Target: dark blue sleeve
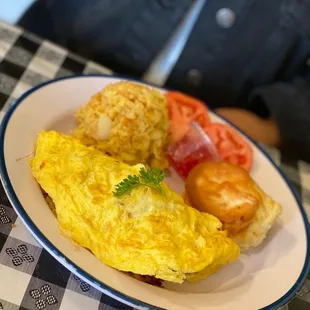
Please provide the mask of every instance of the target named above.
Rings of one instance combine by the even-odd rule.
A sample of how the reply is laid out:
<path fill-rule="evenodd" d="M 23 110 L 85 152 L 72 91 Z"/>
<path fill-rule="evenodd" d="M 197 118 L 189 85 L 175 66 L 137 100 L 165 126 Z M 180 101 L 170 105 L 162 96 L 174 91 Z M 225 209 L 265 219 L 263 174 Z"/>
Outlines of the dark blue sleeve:
<path fill-rule="evenodd" d="M 276 122 L 280 130 L 281 140 L 281 148 L 294 156 L 306 161 L 310 161 L 310 83 L 304 79 L 299 78 L 295 78 L 291 83 L 284 83 L 280 82 L 256 89 L 250 97 L 254 98 L 260 97 L 269 110 L 271 116 Z"/>

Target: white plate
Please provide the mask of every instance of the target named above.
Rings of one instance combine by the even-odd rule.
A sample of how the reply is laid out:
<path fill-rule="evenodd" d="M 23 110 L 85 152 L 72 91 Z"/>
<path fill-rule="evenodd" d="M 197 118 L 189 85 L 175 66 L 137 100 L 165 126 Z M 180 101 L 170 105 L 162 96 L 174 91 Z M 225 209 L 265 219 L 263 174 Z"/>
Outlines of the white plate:
<path fill-rule="evenodd" d="M 289 301 L 303 282 L 309 270 L 309 228 L 305 212 L 285 178 L 265 152 L 252 143 L 255 161 L 251 174 L 262 188 L 283 206 L 283 214 L 272 229 L 263 245 L 247 254 L 243 254 L 236 263 L 222 268 L 219 272 L 196 284 L 169 284 L 166 289 L 154 287 L 138 281 L 103 264 L 88 251 L 81 248 L 77 250 L 68 240 L 59 233 L 57 221 L 46 204 L 38 185 L 33 178 L 28 162 L 29 158 L 22 160 L 17 160 L 33 152 L 37 134 L 42 130 L 53 129 L 67 133 L 74 125 L 74 111 L 89 100 L 90 96 L 100 90 L 106 85 L 120 79 L 104 76 L 78 76 L 54 80 L 40 85 L 25 93 L 8 111 L 2 123 L 0 138 L 1 180 L 12 204 L 24 223 L 41 245 L 62 264 L 99 290 L 123 302 L 139 308 L 159 308 L 183 310 L 194 309 L 238 310 L 265 309 L 277 308 Z M 221 122 L 225 122 L 214 114 L 213 119 Z M 180 184 L 177 180 L 172 186 L 179 188 Z"/>

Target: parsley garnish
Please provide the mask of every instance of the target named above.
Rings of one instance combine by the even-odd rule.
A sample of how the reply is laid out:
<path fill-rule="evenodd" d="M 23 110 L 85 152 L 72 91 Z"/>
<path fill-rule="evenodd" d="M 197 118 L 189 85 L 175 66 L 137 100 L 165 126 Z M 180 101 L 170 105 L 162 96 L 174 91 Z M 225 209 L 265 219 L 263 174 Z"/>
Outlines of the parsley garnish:
<path fill-rule="evenodd" d="M 119 184 L 117 184 L 113 193 L 116 197 L 120 197 L 129 192 L 134 188 L 140 186 L 146 186 L 153 189 L 161 194 L 164 194 L 160 184 L 165 177 L 165 172 L 157 168 L 153 168 L 149 169 L 141 168 L 139 174 L 140 175 L 129 175 L 126 179 L 122 180 Z"/>

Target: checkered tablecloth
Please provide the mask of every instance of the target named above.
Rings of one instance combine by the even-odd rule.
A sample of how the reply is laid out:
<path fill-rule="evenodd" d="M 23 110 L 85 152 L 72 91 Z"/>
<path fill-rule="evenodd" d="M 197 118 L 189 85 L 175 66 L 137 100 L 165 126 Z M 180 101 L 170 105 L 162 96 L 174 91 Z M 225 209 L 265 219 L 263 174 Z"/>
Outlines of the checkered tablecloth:
<path fill-rule="evenodd" d="M 88 310 L 133 309 L 130 307 L 122 304 L 99 292 L 73 274 L 59 263 L 35 241 L 17 216 L 0 185 L 0 310 L 10 310 L 25 309 L 38 310 L 42 309 L 51 310 Z M 38 38 L 15 27 L 0 22 L 0 107 L 2 115 L 15 100 L 26 91 L 35 85 L 53 78 L 67 75 L 76 74 L 104 73 L 111 74 L 111 70 L 72 54 L 65 49 Z M 304 162 L 300 162 L 287 158 L 274 149 L 267 150 L 289 178 L 302 198 L 305 207 L 310 216 L 310 166 Z M 292 310 L 310 310 L 310 275 L 294 300 L 284 308 Z"/>

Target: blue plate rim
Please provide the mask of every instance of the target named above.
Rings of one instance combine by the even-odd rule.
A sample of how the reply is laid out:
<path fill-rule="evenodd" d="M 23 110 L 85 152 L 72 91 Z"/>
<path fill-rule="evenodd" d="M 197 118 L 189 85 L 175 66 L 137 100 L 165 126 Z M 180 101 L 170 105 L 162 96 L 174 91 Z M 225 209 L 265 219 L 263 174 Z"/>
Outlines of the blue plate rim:
<path fill-rule="evenodd" d="M 63 265 L 62 261 L 66 261 L 70 270 L 74 270 L 91 284 L 98 287 L 104 291 L 108 291 L 110 295 L 114 297 L 118 300 L 122 300 L 125 304 L 129 304 L 146 309 L 156 309 L 160 310 L 165 309 L 138 300 L 119 292 L 100 281 L 86 272 L 69 259 L 50 242 L 33 222 L 22 206 L 14 190 L 9 178 L 5 163 L 4 152 L 4 142 L 6 130 L 9 122 L 17 107 L 30 95 L 37 90 L 43 87 L 53 83 L 68 79 L 96 77 L 102 78 L 121 79 L 129 80 L 143 83 L 151 86 L 158 87 L 155 85 L 142 81 L 137 78 L 129 77 L 124 75 L 98 74 L 91 74 L 87 75 L 80 74 L 69 76 L 56 78 L 39 84 L 30 89 L 17 99 L 9 108 L 4 116 L 0 126 L 0 175 L 3 186 L 14 208 L 25 224 L 38 242 Z M 211 111 L 215 114 L 227 122 L 236 130 L 240 132 L 248 138 L 264 155 L 278 172 L 285 182 L 293 195 L 298 206 L 303 219 L 307 242 L 306 259 L 302 270 L 295 284 L 284 295 L 274 302 L 258 310 L 266 310 L 275 309 L 288 303 L 294 297 L 296 293 L 303 284 L 309 272 L 310 268 L 310 259 L 310 227 L 307 216 L 300 199 L 295 190 L 288 179 L 266 151 L 257 143 L 250 138 L 241 130 L 226 119 L 219 115 L 215 111 Z"/>

